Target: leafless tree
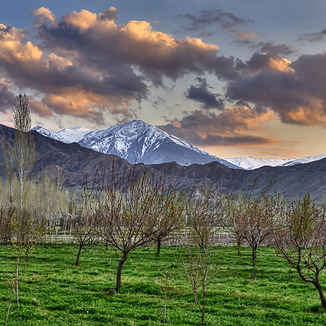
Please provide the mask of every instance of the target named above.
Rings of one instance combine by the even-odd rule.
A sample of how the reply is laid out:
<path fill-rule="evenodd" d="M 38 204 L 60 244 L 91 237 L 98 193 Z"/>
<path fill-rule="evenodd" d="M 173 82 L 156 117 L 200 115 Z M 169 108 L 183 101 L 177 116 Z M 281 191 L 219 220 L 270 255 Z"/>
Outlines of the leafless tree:
<path fill-rule="evenodd" d="M 241 223 L 238 223 L 238 218 L 240 217 L 236 214 L 234 214 L 234 206 L 237 204 L 233 201 L 235 201 L 235 197 L 231 195 L 225 195 L 224 198 L 224 202 L 225 214 L 221 216 L 219 223 L 222 227 L 232 234 L 235 238 L 237 246 L 237 253 L 239 257 L 241 254 L 241 247 L 243 240 L 243 236 L 242 227 Z"/>
<path fill-rule="evenodd" d="M 116 277 L 116 284 L 115 291 L 119 292 L 121 285 L 121 280 L 122 270 L 130 252 L 137 248 L 153 241 L 157 232 L 157 218 L 155 214 L 156 193 L 160 193 L 161 181 L 155 182 L 151 176 L 146 172 L 138 177 L 133 170 L 130 175 L 123 178 L 117 178 L 117 176 L 113 176 L 109 186 L 105 189 L 103 197 L 96 213 L 98 229 L 100 236 L 112 246 L 120 251 L 122 255 L 119 261 Z"/>
<path fill-rule="evenodd" d="M 155 227 L 156 231 L 153 236 L 156 243 L 156 255 L 159 256 L 160 254 L 162 242 L 168 238 L 172 233 L 180 228 L 183 222 L 184 209 L 185 199 L 184 195 L 183 195 L 165 187 L 163 183 L 161 187 L 157 187 L 157 192 L 155 196 L 155 201 L 153 206 L 155 217 L 156 223 Z"/>
<path fill-rule="evenodd" d="M 77 242 L 78 246 L 78 252 L 76 257 L 75 266 L 79 266 L 79 263 L 82 252 L 85 251 L 86 246 L 91 246 L 96 243 L 97 234 L 95 228 L 95 215 L 97 200 L 96 202 L 96 197 L 93 196 L 93 192 L 91 189 L 90 192 L 85 184 L 84 190 L 81 196 L 79 204 L 76 199 L 71 202 L 70 214 L 73 218 L 72 219 L 72 225 L 73 233 L 74 237 Z"/>
<path fill-rule="evenodd" d="M 313 284 L 318 291 L 321 303 L 323 309 L 326 309 L 326 300 L 320 280 L 320 273 L 326 268 L 326 209 L 325 205 L 318 207 L 308 194 L 301 199 L 295 199 L 291 201 L 274 228 L 274 240 L 277 250 L 286 261 L 296 269 L 301 279 L 305 282 Z"/>
<path fill-rule="evenodd" d="M 188 237 L 189 243 L 187 247 L 186 259 L 184 261 L 184 265 L 186 276 L 192 287 L 194 299 L 201 313 L 201 326 L 205 325 L 207 290 L 210 268 L 211 270 L 210 250 L 214 242 L 214 234 L 217 222 L 220 218 L 221 211 L 221 197 L 215 192 L 205 188 L 201 193 L 198 198 L 190 197 L 186 207 L 186 213 L 189 225 L 189 233 Z"/>
<path fill-rule="evenodd" d="M 255 197 L 249 194 L 233 196 L 232 205 L 229 211 L 229 221 L 231 221 L 231 228 L 237 233 L 236 235 L 239 239 L 242 238 L 248 243 L 251 248 L 251 260 L 252 264 L 253 278 L 256 279 L 256 266 L 255 266 L 258 248 L 267 238 L 271 234 L 273 222 L 273 218 L 275 214 L 274 197 L 271 195 L 263 193 Z"/>

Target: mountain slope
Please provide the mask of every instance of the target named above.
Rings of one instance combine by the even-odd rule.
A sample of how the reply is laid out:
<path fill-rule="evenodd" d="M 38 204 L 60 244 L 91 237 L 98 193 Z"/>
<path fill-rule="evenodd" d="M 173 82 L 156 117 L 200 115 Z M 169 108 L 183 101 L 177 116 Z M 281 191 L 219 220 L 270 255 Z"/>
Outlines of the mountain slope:
<path fill-rule="evenodd" d="M 146 169 L 158 179 L 164 173 L 171 188 L 183 191 L 190 191 L 203 184 L 207 184 L 212 188 L 216 188 L 223 192 L 231 193 L 239 190 L 248 192 L 248 183 L 255 185 L 253 192 L 255 194 L 260 192 L 273 180 L 270 192 L 279 191 L 288 197 L 301 196 L 308 192 L 314 197 L 320 200 L 326 192 L 326 158 L 315 162 L 284 167 L 264 167 L 252 170 L 231 169 L 217 162 L 212 162 L 208 164 L 194 164 L 190 166 L 180 166 L 174 162 L 147 166 L 138 163 L 135 168 L 137 175 Z M 37 159 L 33 172 L 34 176 L 45 173 L 50 166 L 54 166 L 62 172 L 67 186 L 72 189 L 82 189 L 86 176 L 91 187 L 97 172 L 109 175 L 113 165 L 120 176 L 131 170 L 134 166 L 123 159 L 113 155 L 107 155 L 82 147 L 78 143 L 67 144 L 45 137 L 33 131 L 36 145 Z M 0 141 L 12 141 L 14 133 L 12 128 L 0 125 Z M 4 176 L 3 167 L 3 155 L 0 151 L 0 175 Z"/>
<path fill-rule="evenodd" d="M 89 131 L 77 127 L 65 129 L 56 133 L 47 132 L 46 129 L 35 128 L 35 130 L 46 136 L 68 143 L 72 140 L 77 141 L 82 146 L 106 154 L 113 154 L 125 159 L 132 163 L 156 164 L 174 161 L 181 165 L 204 164 L 215 161 L 231 168 L 239 168 L 235 165 L 201 150 L 183 140 L 165 132 L 140 120 L 135 120 L 123 124 L 119 124 L 104 130 Z"/>

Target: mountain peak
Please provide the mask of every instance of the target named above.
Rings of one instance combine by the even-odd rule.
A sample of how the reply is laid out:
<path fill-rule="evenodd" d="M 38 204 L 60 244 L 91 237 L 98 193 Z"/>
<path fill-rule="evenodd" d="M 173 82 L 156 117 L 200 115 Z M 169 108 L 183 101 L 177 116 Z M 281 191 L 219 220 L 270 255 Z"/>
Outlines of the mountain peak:
<path fill-rule="evenodd" d="M 232 168 L 238 168 L 238 167 L 224 160 L 203 151 L 185 141 L 141 120 L 133 120 L 122 124 L 117 124 L 112 127 L 102 130 L 96 130 L 92 131 L 79 127 L 72 127 L 64 129 L 54 133 L 51 132 L 42 127 L 42 129 L 35 127 L 37 131 L 45 136 L 67 143 L 77 142 L 82 146 L 106 154 L 114 154 L 127 160 L 132 163 L 157 164 L 176 161 L 179 165 L 204 164 L 215 161 Z"/>

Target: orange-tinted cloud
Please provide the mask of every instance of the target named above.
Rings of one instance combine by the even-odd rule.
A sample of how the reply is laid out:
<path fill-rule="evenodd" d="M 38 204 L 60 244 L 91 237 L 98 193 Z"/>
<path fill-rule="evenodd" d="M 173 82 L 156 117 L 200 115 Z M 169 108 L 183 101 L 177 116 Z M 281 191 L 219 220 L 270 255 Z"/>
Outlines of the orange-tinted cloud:
<path fill-rule="evenodd" d="M 236 29 L 232 29 L 231 32 L 237 36 L 240 40 L 251 41 L 257 38 L 258 38 L 258 36 L 256 32 L 252 30 L 248 30 L 247 32 L 243 33 Z"/>
<path fill-rule="evenodd" d="M 32 97 L 29 97 L 29 101 L 30 107 L 32 112 L 37 114 L 41 117 L 48 117 L 53 115 L 53 112 L 51 111 L 47 105 L 42 102 L 36 100 Z"/>
<path fill-rule="evenodd" d="M 148 83 L 158 86 L 163 86 L 163 76 L 174 80 L 188 73 L 203 73 L 207 71 L 215 72 L 228 79 L 233 73 L 233 59 L 217 57 L 218 45 L 205 43 L 198 38 L 177 39 L 171 35 L 154 30 L 149 22 L 133 20 L 121 25 L 116 24 L 117 12 L 114 6 L 101 13 L 94 13 L 87 10 L 75 11 L 58 20 L 49 8 L 42 7 L 32 12 L 37 19 L 36 26 L 43 41 L 37 45 L 28 40 L 23 30 L 0 25 L 0 63 L 6 75 L 21 89 L 28 89 L 44 99 L 32 101 L 32 110 L 42 116 L 46 116 L 53 112 L 60 115 L 71 115 L 100 122 L 104 111 L 127 118 L 133 115 L 129 106 L 148 96 Z"/>
<path fill-rule="evenodd" d="M 39 27 L 46 23 L 47 21 L 51 23 L 49 24 L 55 24 L 56 22 L 56 18 L 55 16 L 49 8 L 44 7 L 40 7 L 39 9 L 32 11 L 31 11 L 37 18 L 36 28 L 37 27 Z"/>
<path fill-rule="evenodd" d="M 260 124 L 276 118 L 272 111 L 266 111 L 259 113 L 255 110 L 248 107 L 237 107 L 230 107 L 218 114 L 201 110 L 198 110 L 186 115 L 180 120 L 173 120 L 168 124 L 160 127 L 170 133 L 180 137 L 186 139 L 196 145 L 201 146 L 237 146 L 241 145 L 252 146 L 256 146 L 277 143 L 277 139 L 261 135 L 258 131 L 262 131 Z"/>
<path fill-rule="evenodd" d="M 326 125 L 326 96 L 325 92 L 326 82 L 326 77 L 324 73 L 326 66 L 326 54 L 306 55 L 300 57 L 291 63 L 287 60 L 276 55 L 260 54 L 256 53 L 252 57 L 246 64 L 243 70 L 240 78 L 228 84 L 227 95 L 229 99 L 247 102 L 254 104 L 258 108 L 268 108 L 274 111 L 278 116 L 282 122 L 300 125 Z"/>
<path fill-rule="evenodd" d="M 270 57 L 268 61 L 269 67 L 269 68 L 278 70 L 279 71 L 287 73 L 294 73 L 295 71 L 291 66 L 290 68 L 291 62 L 291 61 L 285 58 L 276 58 Z"/>
<path fill-rule="evenodd" d="M 50 49 L 54 49 L 62 55 L 68 51 L 77 54 L 79 60 L 83 60 L 83 64 L 91 65 L 97 69 L 106 69 L 119 64 L 124 64 L 132 67 L 136 66 L 146 78 L 156 85 L 162 85 L 164 76 L 174 79 L 192 72 L 201 73 L 206 70 L 217 71 L 217 65 L 225 67 L 225 62 L 218 61 L 217 53 L 219 48 L 217 45 L 205 43 L 200 38 L 193 38 L 177 39 L 171 35 L 154 30 L 149 22 L 132 20 L 125 24 L 118 25 L 113 18 L 114 11 L 111 7 L 110 14 L 106 12 L 98 14 L 85 10 L 74 12 L 62 18 L 62 22 L 55 26 L 41 26 L 40 33 L 46 46 Z M 232 69 L 232 60 L 230 60 L 228 69 Z"/>
<path fill-rule="evenodd" d="M 103 111 L 107 110 L 112 113 L 130 117 L 131 113 L 126 109 L 126 105 L 134 103 L 135 99 L 142 97 L 146 91 L 146 86 L 138 76 L 128 67 L 119 67 L 119 71 L 114 71 L 110 74 L 84 65 L 74 59 L 53 53 L 45 55 L 40 47 L 29 41 L 23 42 L 25 35 L 22 30 L 7 27 L 3 25 L 0 28 L 0 62 L 5 69 L 8 76 L 22 89 L 27 88 L 44 95 L 43 101 L 36 101 L 31 97 L 31 110 L 41 116 L 49 116 L 53 112 L 62 115 L 72 115 L 96 121 L 101 121 Z M 0 105 L 3 109 L 8 102 L 3 100 Z M 3 92 L 8 89 L 3 88 Z"/>

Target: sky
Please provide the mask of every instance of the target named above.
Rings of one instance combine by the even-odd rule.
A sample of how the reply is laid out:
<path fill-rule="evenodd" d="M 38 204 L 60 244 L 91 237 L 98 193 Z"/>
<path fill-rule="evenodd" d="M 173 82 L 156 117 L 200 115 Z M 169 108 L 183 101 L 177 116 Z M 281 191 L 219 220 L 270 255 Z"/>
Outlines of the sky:
<path fill-rule="evenodd" d="M 12 113 L 14 98 L 20 93 L 26 93 L 29 98 L 33 125 L 39 124 L 51 130 L 77 126 L 93 129 L 105 129 L 115 124 L 140 119 L 179 137 L 208 152 L 222 158 L 244 156 L 287 158 L 326 154 L 326 2 L 322 0 L 203 0 L 199 1 L 187 0 L 55 0 L 10 0 L 0 5 L 0 123 L 12 126 Z"/>

